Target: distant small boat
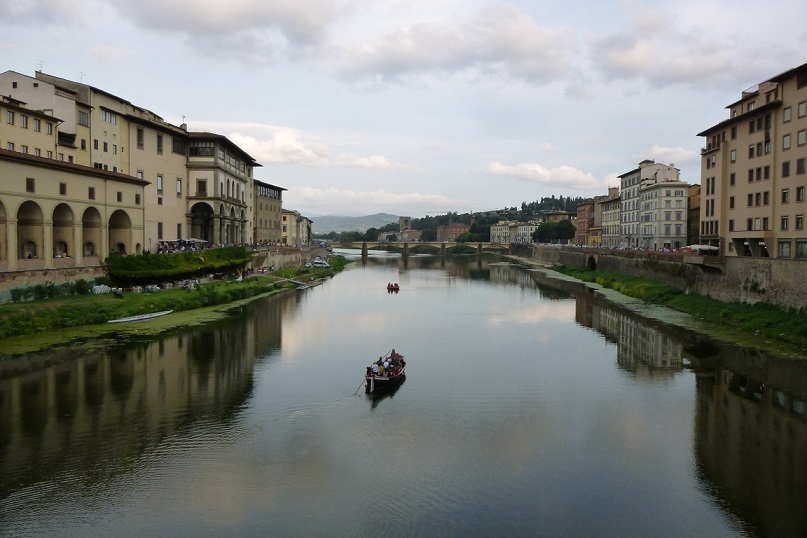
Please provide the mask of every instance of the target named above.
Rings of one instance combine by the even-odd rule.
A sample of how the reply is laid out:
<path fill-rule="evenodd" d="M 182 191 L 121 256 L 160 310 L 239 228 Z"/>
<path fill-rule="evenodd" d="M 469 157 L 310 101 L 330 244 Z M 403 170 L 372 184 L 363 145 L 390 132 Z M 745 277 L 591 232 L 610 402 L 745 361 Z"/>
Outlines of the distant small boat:
<path fill-rule="evenodd" d="M 126 317 L 113 320 L 109 320 L 108 323 L 117 323 L 132 322 L 149 320 L 169 314 L 173 312 L 173 310 L 165 310 L 167 311 L 153 312 L 155 313 L 144 314 Z"/>
<path fill-rule="evenodd" d="M 393 283 L 395 284 L 388 283 L 387 290 L 390 291 L 395 291 L 395 292 L 399 291 L 399 284 L 397 283 Z"/>
<path fill-rule="evenodd" d="M 296 290 L 306 290 L 310 288 L 311 286 L 307 284 L 304 284 L 297 286 Z"/>

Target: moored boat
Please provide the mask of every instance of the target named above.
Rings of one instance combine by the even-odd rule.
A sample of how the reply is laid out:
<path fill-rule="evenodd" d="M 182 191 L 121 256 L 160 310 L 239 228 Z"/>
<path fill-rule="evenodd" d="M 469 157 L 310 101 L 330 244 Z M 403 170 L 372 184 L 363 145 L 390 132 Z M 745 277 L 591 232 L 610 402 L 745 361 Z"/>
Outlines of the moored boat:
<path fill-rule="evenodd" d="M 173 312 L 173 310 L 168 310 L 164 311 L 156 312 L 146 314 L 131 316 L 107 321 L 109 323 L 120 323 L 129 322 L 144 321 L 152 319 L 169 314 Z"/>
<path fill-rule="evenodd" d="M 397 386 L 405 380 L 406 364 L 404 357 L 393 349 L 390 354 L 385 357 L 381 357 L 370 366 L 367 367 L 365 376 L 366 384 L 366 392 L 376 392 Z"/>
<path fill-rule="evenodd" d="M 399 291 L 399 284 L 397 283 L 388 283 L 387 288 L 388 291 Z"/>

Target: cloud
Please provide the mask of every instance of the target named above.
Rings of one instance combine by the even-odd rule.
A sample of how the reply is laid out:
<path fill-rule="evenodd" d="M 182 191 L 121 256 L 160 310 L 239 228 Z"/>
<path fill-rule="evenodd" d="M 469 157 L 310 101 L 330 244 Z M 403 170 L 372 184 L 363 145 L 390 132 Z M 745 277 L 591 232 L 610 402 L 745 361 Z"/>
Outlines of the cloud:
<path fill-rule="evenodd" d="M 405 193 L 396 193 L 381 189 L 371 191 L 331 188 L 318 188 L 306 186 L 296 186 L 284 194 L 284 207 L 299 208 L 310 214 L 349 215 L 361 214 L 369 208 L 373 208 L 373 212 L 383 212 L 398 213 L 404 208 L 409 208 L 411 214 L 424 214 L 430 212 L 442 211 L 447 207 L 457 207 L 468 206 L 467 201 L 435 194 L 422 194 L 413 192 Z"/>
<path fill-rule="evenodd" d="M 530 15 L 509 5 L 499 4 L 479 11 L 469 18 L 462 18 L 455 22 L 417 22 L 393 30 L 371 40 L 344 46 L 336 56 L 334 71 L 344 78 L 368 78 L 380 81 L 393 81 L 416 75 L 478 76 L 486 75 L 545 83 L 559 77 L 566 71 L 568 58 L 576 47 L 572 32 L 540 27 Z"/>
<path fill-rule="evenodd" d="M 225 136 L 262 164 L 275 163 L 317 168 L 355 168 L 388 171 L 396 171 L 417 168 L 399 163 L 381 155 L 359 156 L 348 153 L 333 154 L 332 143 L 310 135 L 299 129 L 259 124 L 203 122 L 195 127 L 227 134 Z"/>
<path fill-rule="evenodd" d="M 513 165 L 507 165 L 497 162 L 492 162 L 487 165 L 485 172 L 491 175 L 511 177 L 522 180 L 552 187 L 563 187 L 573 189 L 593 189 L 602 187 L 603 183 L 590 174 L 569 166 L 562 166 L 551 168 L 535 163 L 524 163 Z"/>
<path fill-rule="evenodd" d="M 334 0 L 298 0 L 291 2 L 280 0 L 263 0 L 259 1 L 241 0 L 222 2 L 215 0 L 141 0 L 134 2 L 127 0 L 111 0 L 127 18 L 132 19 L 144 29 L 174 32 L 178 31 L 207 40 L 215 39 L 224 35 L 250 35 L 256 29 L 258 33 L 277 32 L 290 42 L 298 43 L 315 42 L 322 38 L 328 25 L 339 14 L 339 6 Z"/>
<path fill-rule="evenodd" d="M 700 152 L 680 147 L 666 147 L 657 145 L 653 145 L 640 159 L 637 155 L 637 162 L 647 157 L 648 155 L 656 161 L 675 165 L 679 169 L 684 165 L 699 165 L 700 161 Z"/>

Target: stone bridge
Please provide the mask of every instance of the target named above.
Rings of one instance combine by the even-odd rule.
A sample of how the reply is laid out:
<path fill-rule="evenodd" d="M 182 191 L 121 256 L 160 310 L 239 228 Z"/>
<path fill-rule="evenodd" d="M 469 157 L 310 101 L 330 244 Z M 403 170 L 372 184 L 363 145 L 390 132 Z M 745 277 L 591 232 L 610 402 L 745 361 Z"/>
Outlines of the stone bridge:
<path fill-rule="evenodd" d="M 478 255 L 486 251 L 507 254 L 510 252 L 509 244 L 484 242 L 470 243 L 442 242 L 436 241 L 400 242 L 378 241 L 366 241 L 364 242 L 353 242 L 351 245 L 362 250 L 362 256 L 367 256 L 369 248 L 375 248 L 381 246 L 396 246 L 402 249 L 403 255 L 408 255 L 411 247 L 421 245 L 429 245 L 440 249 L 440 254 L 444 256 L 447 248 L 454 246 L 463 245 L 471 246 L 476 248 Z"/>

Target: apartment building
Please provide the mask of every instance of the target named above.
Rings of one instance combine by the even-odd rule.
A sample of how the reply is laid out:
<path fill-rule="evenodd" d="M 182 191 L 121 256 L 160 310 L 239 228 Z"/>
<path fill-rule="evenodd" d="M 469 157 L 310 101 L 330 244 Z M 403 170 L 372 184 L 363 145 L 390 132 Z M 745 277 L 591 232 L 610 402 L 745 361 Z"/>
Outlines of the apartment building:
<path fill-rule="evenodd" d="M 721 253 L 728 256 L 765 257 L 789 259 L 807 259 L 807 231 L 804 224 L 807 211 L 807 77 L 807 64 L 802 64 L 742 92 L 739 100 L 728 105 L 729 118 L 699 133 L 707 141 L 701 152 L 700 242 L 721 247 Z"/>
<path fill-rule="evenodd" d="M 253 201 L 254 223 L 253 228 L 254 234 L 253 243 L 258 244 L 281 244 L 282 238 L 282 193 L 287 189 L 254 179 L 254 194 Z"/>
<path fill-rule="evenodd" d="M 589 230 L 595 226 L 594 222 L 595 210 L 595 200 L 587 200 L 577 206 L 577 217 L 574 244 L 579 245 L 589 245 Z"/>
<path fill-rule="evenodd" d="M 655 250 L 676 249 L 686 246 L 687 236 L 687 212 L 688 190 L 689 185 L 681 181 L 671 180 L 665 180 L 660 182 L 648 181 L 640 187 L 639 193 L 640 203 L 640 225 L 639 246 L 644 249 Z"/>
<path fill-rule="evenodd" d="M 438 226 L 436 230 L 436 235 L 437 241 L 446 242 L 455 242 L 458 236 L 469 231 L 470 226 L 464 224 L 454 223 L 449 225 Z"/>
<path fill-rule="evenodd" d="M 600 219 L 599 224 L 601 228 L 601 246 L 607 248 L 615 248 L 620 246 L 621 229 L 620 216 L 620 209 L 621 199 L 618 187 L 610 187 L 607 199 L 597 201 L 597 207 L 595 210 L 595 224 L 599 213 Z"/>
<path fill-rule="evenodd" d="M 620 246 L 626 248 L 652 248 L 648 246 L 660 242 L 653 234 L 654 227 L 649 226 L 642 226 L 642 219 L 653 218 L 652 208 L 653 204 L 649 202 L 643 204 L 642 191 L 657 183 L 679 180 L 679 170 L 672 165 L 664 165 L 651 160 L 640 161 L 638 168 L 620 175 L 620 199 L 621 235 Z M 685 229 L 685 219 L 682 223 Z"/>
<path fill-rule="evenodd" d="M 282 209 L 282 225 L 281 242 L 283 245 L 300 247 L 310 244 L 313 224 L 312 220 L 302 215 L 297 210 L 292 210 Z"/>

